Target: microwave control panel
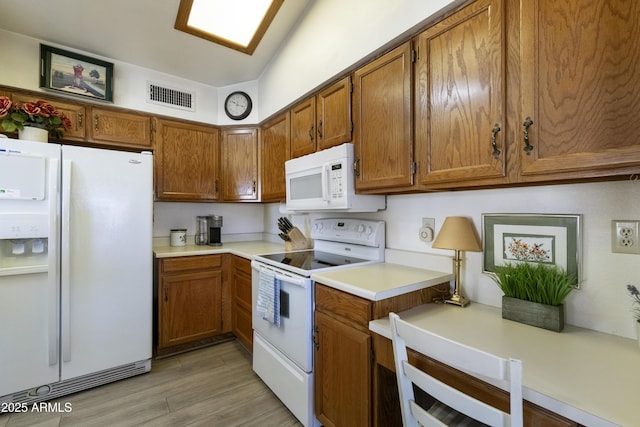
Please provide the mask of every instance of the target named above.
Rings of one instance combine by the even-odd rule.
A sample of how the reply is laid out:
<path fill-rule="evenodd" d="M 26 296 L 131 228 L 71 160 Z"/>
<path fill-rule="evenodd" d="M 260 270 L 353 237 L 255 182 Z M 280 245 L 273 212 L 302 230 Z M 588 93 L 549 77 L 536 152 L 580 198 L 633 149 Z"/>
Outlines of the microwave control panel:
<path fill-rule="evenodd" d="M 344 171 L 342 163 L 337 163 L 330 166 L 330 194 L 332 199 L 337 199 L 342 198 L 345 190 L 343 187 L 345 180 L 343 176 Z"/>

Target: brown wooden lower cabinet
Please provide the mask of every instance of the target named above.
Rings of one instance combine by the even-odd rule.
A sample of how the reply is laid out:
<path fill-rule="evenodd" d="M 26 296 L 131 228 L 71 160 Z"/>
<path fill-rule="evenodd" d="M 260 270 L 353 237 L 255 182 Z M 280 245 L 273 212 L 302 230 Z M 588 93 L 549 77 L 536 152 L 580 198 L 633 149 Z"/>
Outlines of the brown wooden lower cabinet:
<path fill-rule="evenodd" d="M 402 426 L 399 400 L 395 372 L 393 351 L 390 340 L 377 334 L 373 333 L 372 338 L 375 361 L 373 365 L 373 398 L 374 402 L 373 425 L 382 427 L 397 426 Z M 508 412 L 509 408 L 508 393 L 498 388 L 434 360 L 426 356 L 409 350 L 409 360 L 421 369 L 453 387 L 463 391 L 486 403 Z M 530 402 L 524 401 L 524 425 L 534 427 L 576 427 L 581 425 L 568 419 Z M 422 401 L 429 401 L 429 396 L 422 396 Z M 420 401 L 417 395 L 415 400 Z"/>
<path fill-rule="evenodd" d="M 372 382 L 371 371 L 373 363 L 373 350 L 368 322 L 388 315 L 390 311 L 398 312 L 429 302 L 449 288 L 447 283 L 378 301 L 373 301 L 349 294 L 317 282 L 315 288 L 315 320 L 314 341 L 316 348 L 314 360 L 314 405 L 316 417 L 326 427 L 334 426 L 367 427 L 372 426 L 372 410 L 378 406 L 372 399 Z"/>
<path fill-rule="evenodd" d="M 225 334 L 223 327 L 223 302 L 224 294 L 222 260 L 223 255 L 202 255 L 185 257 L 165 258 L 158 260 L 158 332 L 157 355 L 161 356 L 209 344 Z"/>
<path fill-rule="evenodd" d="M 253 338 L 252 333 L 252 284 L 250 260 L 234 255 L 226 255 L 231 257 L 232 268 L 231 273 L 232 305 L 231 309 L 232 319 L 232 330 L 237 339 L 250 351 L 252 351 Z"/>
<path fill-rule="evenodd" d="M 319 344 L 315 356 L 314 374 L 315 394 L 315 406 L 316 416 L 324 426 L 370 426 L 370 392 L 371 388 L 370 361 L 371 348 L 370 335 L 365 327 L 351 324 L 327 315 L 320 311 L 315 312 L 315 324 L 317 328 L 316 339 Z"/>
<path fill-rule="evenodd" d="M 251 272 L 250 260 L 231 254 L 213 254 L 192 256 L 161 258 L 156 260 L 157 275 L 156 292 L 156 320 L 155 353 L 156 357 L 161 357 L 190 350 L 228 340 L 235 336 L 251 353 L 252 349 Z"/>

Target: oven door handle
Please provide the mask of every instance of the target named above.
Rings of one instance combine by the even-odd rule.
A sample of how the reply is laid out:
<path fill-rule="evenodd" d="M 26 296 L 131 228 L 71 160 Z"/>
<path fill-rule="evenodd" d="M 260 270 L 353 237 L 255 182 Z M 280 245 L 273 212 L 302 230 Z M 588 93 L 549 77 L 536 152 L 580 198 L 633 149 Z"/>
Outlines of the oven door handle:
<path fill-rule="evenodd" d="M 280 270 L 274 267 L 264 265 L 259 262 L 254 260 L 251 263 L 252 268 L 258 272 L 265 269 L 275 272 L 275 278 L 281 281 L 303 288 L 307 288 L 312 282 L 310 278 L 299 276 L 294 276 L 284 273 Z"/>
<path fill-rule="evenodd" d="M 311 280 L 307 278 L 297 278 L 287 275 L 276 273 L 275 278 L 281 281 L 281 282 L 285 282 L 302 288 L 307 288 Z"/>

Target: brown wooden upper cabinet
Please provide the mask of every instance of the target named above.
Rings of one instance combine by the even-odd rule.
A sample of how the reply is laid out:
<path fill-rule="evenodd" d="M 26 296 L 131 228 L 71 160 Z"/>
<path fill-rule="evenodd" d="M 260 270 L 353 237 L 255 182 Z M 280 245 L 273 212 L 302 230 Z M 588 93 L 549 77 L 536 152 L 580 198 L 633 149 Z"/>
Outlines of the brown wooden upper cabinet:
<path fill-rule="evenodd" d="M 222 197 L 224 201 L 258 201 L 258 128 L 253 128 L 223 129 L 221 150 L 222 162 Z"/>
<path fill-rule="evenodd" d="M 220 151 L 219 140 L 219 130 L 215 127 L 161 119 L 156 119 L 155 163 L 156 195 L 157 200 L 170 201 L 219 201 L 219 155 Z"/>
<path fill-rule="evenodd" d="M 147 115 L 142 114 L 91 107 L 91 121 L 89 127 L 89 139 L 94 142 L 127 147 L 146 148 L 150 150 L 152 146 L 151 131 L 151 117 Z"/>
<path fill-rule="evenodd" d="M 317 145 L 318 151 L 324 149 L 339 145 L 346 142 L 350 142 L 352 138 L 351 99 L 352 88 L 350 75 L 339 81 L 327 88 L 321 91 L 316 97 L 316 112 L 317 116 L 316 121 Z"/>
<path fill-rule="evenodd" d="M 640 74 L 636 60 L 640 55 L 640 2 L 617 0 L 564 1 L 538 0 L 532 1 L 512 2 L 519 5 L 519 29 L 520 91 L 521 103 L 518 124 L 519 129 L 517 141 L 521 180 L 525 182 L 629 174 L 637 173 L 640 160 Z"/>
<path fill-rule="evenodd" d="M 315 96 L 299 103 L 290 110 L 291 118 L 291 157 L 294 158 L 351 141 L 352 134 L 351 105 L 351 96 L 352 88 L 350 75 L 321 91 Z"/>
<path fill-rule="evenodd" d="M 299 157 L 316 151 L 315 109 L 316 107 L 315 98 L 311 98 L 297 104 L 290 110 L 291 122 L 291 158 Z"/>
<path fill-rule="evenodd" d="M 411 42 L 407 42 L 354 72 L 354 148 L 356 160 L 356 189 L 360 192 L 385 193 L 390 189 L 412 186 L 414 165 L 413 161 L 412 102 L 412 49 Z"/>
<path fill-rule="evenodd" d="M 41 100 L 48 102 L 71 120 L 71 128 L 65 131 L 63 137 L 64 140 L 77 141 L 84 141 L 86 137 L 87 108 L 83 105 L 70 102 L 65 102 L 58 99 L 53 99 L 45 97 L 24 94 L 14 93 L 11 98 L 14 103 L 19 103 L 34 102 Z"/>
<path fill-rule="evenodd" d="M 263 202 L 271 202 L 284 201 L 286 197 L 285 167 L 284 162 L 289 159 L 290 141 L 290 112 L 286 112 L 270 120 L 261 127 L 260 132 L 260 142 L 259 146 L 260 164 L 260 200 Z"/>
<path fill-rule="evenodd" d="M 415 40 L 417 50 L 415 96 L 415 136 L 419 183 L 428 186 L 445 182 L 449 186 L 459 186 L 462 182 L 472 180 L 477 184 L 493 178 L 493 183 L 499 183 L 505 175 L 505 147 L 504 128 L 506 123 L 505 70 L 506 49 L 504 31 L 504 13 L 503 0 L 477 0 L 421 33 Z"/>

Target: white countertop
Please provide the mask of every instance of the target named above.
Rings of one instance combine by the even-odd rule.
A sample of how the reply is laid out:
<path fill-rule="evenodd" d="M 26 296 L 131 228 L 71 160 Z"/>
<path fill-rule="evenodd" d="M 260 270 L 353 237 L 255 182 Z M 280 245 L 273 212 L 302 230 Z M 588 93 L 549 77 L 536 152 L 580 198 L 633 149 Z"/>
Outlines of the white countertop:
<path fill-rule="evenodd" d="M 156 258 L 177 257 L 226 253 L 231 253 L 246 258 L 251 259 L 256 255 L 271 253 L 284 252 L 284 244 L 264 241 L 240 241 L 238 242 L 231 242 L 225 243 L 221 246 L 198 245 L 192 244 L 184 246 L 175 247 L 167 245 L 158 246 L 154 245 L 153 250 Z"/>
<path fill-rule="evenodd" d="M 640 348 L 635 340 L 567 325 L 563 331 L 558 333 L 502 319 L 501 308 L 473 303 L 464 308 L 442 304 L 429 304 L 399 313 L 402 318 L 432 332 L 497 355 L 521 359 L 523 364 L 523 394 L 525 399 L 587 426 L 640 426 L 640 417 L 636 405 L 640 396 Z M 370 321 L 370 330 L 391 339 L 389 322 L 387 318 Z"/>
<path fill-rule="evenodd" d="M 360 297 L 375 301 L 403 294 L 452 280 L 454 275 L 448 273 L 406 266 L 390 263 L 380 263 L 361 266 L 348 267 L 336 270 L 311 274 L 311 278 L 324 284 Z M 251 260 L 256 255 L 284 252 L 284 244 L 261 241 L 241 241 L 225 243 L 221 246 L 196 245 L 192 244 L 180 247 L 173 247 L 165 244 L 161 245 L 154 245 L 153 249 L 156 258 L 162 258 L 201 255 L 224 253 L 231 253 Z"/>
<path fill-rule="evenodd" d="M 376 301 L 400 295 L 453 280 L 453 274 L 437 271 L 411 267 L 390 263 L 378 263 L 358 267 L 358 266 L 324 272 L 312 273 L 311 278 L 316 281 L 351 294 L 370 300 Z"/>

